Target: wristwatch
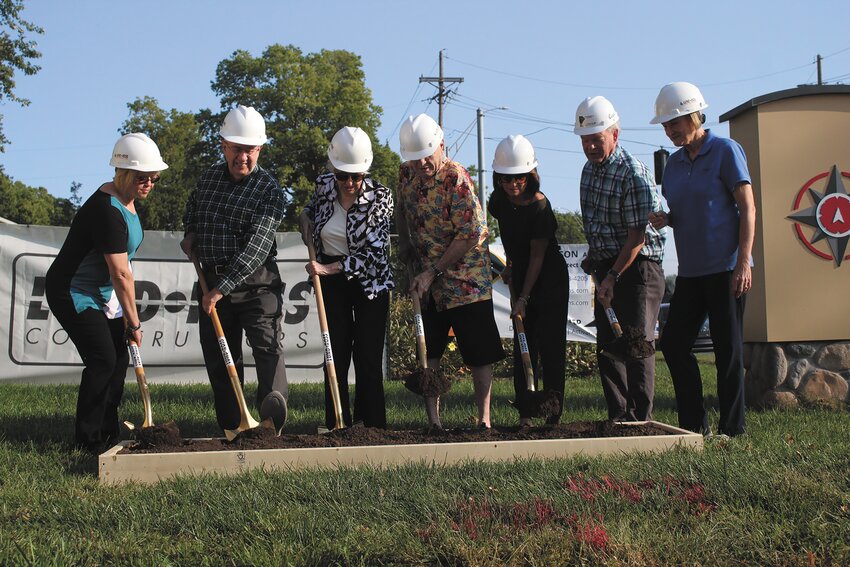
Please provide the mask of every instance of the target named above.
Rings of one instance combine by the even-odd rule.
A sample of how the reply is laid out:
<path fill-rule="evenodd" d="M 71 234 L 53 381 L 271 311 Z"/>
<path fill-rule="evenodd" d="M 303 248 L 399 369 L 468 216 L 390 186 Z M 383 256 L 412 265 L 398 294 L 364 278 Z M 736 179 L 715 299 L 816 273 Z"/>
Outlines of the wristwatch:
<path fill-rule="evenodd" d="M 436 264 L 431 268 L 434 274 L 434 279 L 436 279 L 444 275 L 444 272 L 438 268 L 437 268 Z"/>
<path fill-rule="evenodd" d="M 621 273 L 612 268 L 608 270 L 607 275 L 613 276 L 615 280 L 615 282 L 618 282 L 621 275 Z"/>

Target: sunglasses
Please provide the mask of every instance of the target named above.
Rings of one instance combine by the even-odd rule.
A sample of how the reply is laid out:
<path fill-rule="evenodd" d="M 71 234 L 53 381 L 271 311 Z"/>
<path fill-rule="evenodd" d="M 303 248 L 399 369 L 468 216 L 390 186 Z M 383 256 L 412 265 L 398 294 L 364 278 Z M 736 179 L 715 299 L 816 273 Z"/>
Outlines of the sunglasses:
<path fill-rule="evenodd" d="M 523 182 L 527 180 L 527 173 L 521 173 L 519 174 L 499 174 L 502 182 L 509 183 L 514 181 Z"/>
<path fill-rule="evenodd" d="M 353 173 L 335 172 L 334 175 L 335 179 L 339 182 L 353 181 L 358 184 L 361 181 L 365 178 L 365 174 L 361 173 Z"/>
<path fill-rule="evenodd" d="M 160 175 L 150 175 L 146 176 L 138 175 L 136 177 L 136 183 L 139 185 L 145 185 L 148 181 L 152 184 L 156 184 L 160 179 Z"/>

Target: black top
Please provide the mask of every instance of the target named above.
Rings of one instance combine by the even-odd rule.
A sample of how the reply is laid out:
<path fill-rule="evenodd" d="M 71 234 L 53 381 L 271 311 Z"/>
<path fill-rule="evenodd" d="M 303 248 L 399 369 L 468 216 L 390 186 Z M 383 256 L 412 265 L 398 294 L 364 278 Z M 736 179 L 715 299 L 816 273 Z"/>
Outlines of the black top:
<path fill-rule="evenodd" d="M 511 265 L 513 291 L 517 295 L 521 294 L 530 260 L 530 244 L 532 240 L 544 239 L 548 241 L 540 274 L 530 295 L 538 295 L 545 290 L 560 289 L 566 292 L 567 271 L 565 260 L 560 252 L 556 238 L 557 222 L 550 203 L 546 197 L 526 205 L 513 205 L 503 191 L 497 190 L 492 195 L 488 204 L 488 211 L 499 222 L 500 236 Z"/>

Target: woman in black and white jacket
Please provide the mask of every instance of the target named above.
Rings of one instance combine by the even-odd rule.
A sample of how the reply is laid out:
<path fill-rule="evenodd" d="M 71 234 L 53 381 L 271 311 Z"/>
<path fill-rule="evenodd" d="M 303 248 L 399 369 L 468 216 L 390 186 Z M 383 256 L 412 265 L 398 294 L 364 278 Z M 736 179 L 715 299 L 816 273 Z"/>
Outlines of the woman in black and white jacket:
<path fill-rule="evenodd" d="M 345 425 L 352 425 L 347 376 L 352 357 L 354 362 L 356 391 L 353 419 L 371 427 L 386 428 L 386 415 L 383 384 L 383 351 L 389 308 L 389 292 L 394 286 L 389 260 L 389 232 L 393 203 L 390 190 L 369 177 L 368 171 L 373 157 L 370 138 L 362 129 L 348 126 L 338 131 L 332 140 L 327 153 L 334 171 L 319 176 L 311 200 L 300 216 L 302 236 L 306 243 L 311 237 L 316 246 L 317 261 L 308 263 L 305 268 L 309 274 L 320 276 L 333 356 L 339 382 L 340 398 Z M 335 426 L 335 417 L 326 373 L 325 378 L 325 419 L 329 430 Z"/>

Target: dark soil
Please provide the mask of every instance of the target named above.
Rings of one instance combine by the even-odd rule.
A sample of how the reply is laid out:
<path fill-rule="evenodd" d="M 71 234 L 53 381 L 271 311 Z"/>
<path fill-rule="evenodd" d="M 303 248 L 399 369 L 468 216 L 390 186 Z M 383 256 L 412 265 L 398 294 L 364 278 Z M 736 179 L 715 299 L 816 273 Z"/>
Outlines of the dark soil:
<path fill-rule="evenodd" d="M 611 342 L 601 346 L 602 352 L 614 358 L 622 360 L 636 360 L 646 358 L 655 354 L 656 351 L 654 341 L 649 341 L 641 328 L 630 326 L 624 326 L 622 336 Z"/>
<path fill-rule="evenodd" d="M 121 454 L 146 453 L 193 452 L 265 449 L 279 449 L 390 445 L 509 441 L 645 436 L 670 435 L 668 431 L 654 424 L 634 425 L 622 425 L 609 421 L 587 421 L 549 426 L 521 428 L 515 427 L 495 427 L 491 429 L 465 429 L 435 430 L 431 429 L 396 431 L 358 426 L 316 435 L 298 434 L 284 434 L 278 437 L 273 429 L 258 427 L 241 433 L 231 443 L 223 439 L 199 440 L 180 440 L 176 443 L 168 443 L 172 439 L 164 435 L 148 442 L 140 440 L 123 449 Z"/>
<path fill-rule="evenodd" d="M 415 394 L 427 397 L 438 397 L 448 392 L 451 388 L 452 382 L 451 378 L 444 374 L 441 370 L 429 368 L 424 369 L 420 368 L 403 378 L 404 384 L 406 388 Z"/>

